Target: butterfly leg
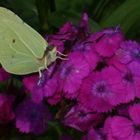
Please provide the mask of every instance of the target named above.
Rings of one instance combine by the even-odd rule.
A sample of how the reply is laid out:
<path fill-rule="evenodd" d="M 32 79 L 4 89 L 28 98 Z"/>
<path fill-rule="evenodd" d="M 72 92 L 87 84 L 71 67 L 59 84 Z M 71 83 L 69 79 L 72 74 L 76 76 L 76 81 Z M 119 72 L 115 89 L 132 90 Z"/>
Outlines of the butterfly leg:
<path fill-rule="evenodd" d="M 39 78 L 43 77 L 42 76 L 42 69 L 43 71 L 44 67 L 39 67 L 39 71 L 38 69 L 39 73 Z"/>
<path fill-rule="evenodd" d="M 61 53 L 60 51 L 57 51 L 57 52 L 60 56 L 57 56 L 57 58 L 62 60 L 68 60 L 67 58 L 63 58 L 63 56 L 66 57 L 69 55 L 63 54 L 63 53 Z M 62 56 L 62 57 L 61 57 Z"/>
<path fill-rule="evenodd" d="M 64 60 L 68 60 L 68 58 L 64 58 L 59 56 L 56 57 L 59 59 Z"/>
<path fill-rule="evenodd" d="M 59 51 L 57 51 L 58 54 L 62 56 L 66 56 L 65 57 L 69 55 L 65 54 L 64 54 Z"/>
<path fill-rule="evenodd" d="M 48 66 L 47 57 L 45 55 L 45 59 L 44 63 L 45 69 L 49 72 L 50 72 L 49 68 L 46 66 Z"/>
<path fill-rule="evenodd" d="M 39 86 L 41 86 L 44 81 L 44 75 L 42 74 L 42 70 L 44 70 L 44 67 L 40 67 L 39 70 L 39 78 L 37 84 Z"/>

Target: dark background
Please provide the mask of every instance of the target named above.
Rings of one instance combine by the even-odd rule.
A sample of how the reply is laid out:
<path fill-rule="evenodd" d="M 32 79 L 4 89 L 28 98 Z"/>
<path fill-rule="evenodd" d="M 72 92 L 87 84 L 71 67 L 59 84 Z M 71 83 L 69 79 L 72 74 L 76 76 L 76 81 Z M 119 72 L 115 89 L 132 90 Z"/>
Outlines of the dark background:
<path fill-rule="evenodd" d="M 81 17 L 83 12 L 87 12 L 90 18 L 90 27 L 93 31 L 97 31 L 103 28 L 108 27 L 120 25 L 126 36 L 126 38 L 130 39 L 140 41 L 140 0 L 0 0 L 0 5 L 7 8 L 11 10 L 18 15 L 27 23 L 43 35 L 55 33 L 65 22 L 70 21 L 76 25 L 79 21 Z M 36 137 L 36 136 L 20 134 L 16 130 L 4 140 L 8 140 L 8 138 L 11 140 L 57 140 L 58 136 L 62 135 L 63 131 L 69 135 L 71 135 L 78 140 L 83 134 L 73 129 L 67 128 L 61 125 L 57 122 L 53 122 L 55 123 L 49 124 L 49 128 L 47 132 L 42 136 Z M 0 133 L 4 133 L 3 132 L 0 128 Z"/>
<path fill-rule="evenodd" d="M 80 19 L 81 15 L 83 12 L 87 12 L 90 18 L 90 23 L 92 31 L 96 31 L 104 27 L 108 27 L 113 26 L 120 25 L 123 30 L 125 33 L 127 38 L 136 39 L 136 40 L 140 40 L 140 30 L 139 26 L 140 18 L 140 0 L 68 0 L 15 0 L 0 0 L 0 5 L 6 7 L 10 9 L 20 16 L 23 20 L 29 24 L 34 28 L 44 35 L 44 34 L 48 34 L 56 32 L 59 27 L 63 25 L 66 21 L 71 21 L 75 24 L 77 24 Z"/>

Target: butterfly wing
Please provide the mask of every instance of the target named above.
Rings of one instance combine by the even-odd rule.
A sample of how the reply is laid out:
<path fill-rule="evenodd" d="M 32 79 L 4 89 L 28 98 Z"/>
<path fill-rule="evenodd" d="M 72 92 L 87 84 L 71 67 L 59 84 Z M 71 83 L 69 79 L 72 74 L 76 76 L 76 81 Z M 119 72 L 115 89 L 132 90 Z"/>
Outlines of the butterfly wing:
<path fill-rule="evenodd" d="M 21 20 L 11 20 L 13 19 L 6 17 L 8 18 L 2 18 L 2 20 L 0 20 L 0 62 L 7 72 L 8 71 L 9 73 L 20 74 L 27 74 L 35 72 L 37 72 L 40 67 L 44 67 L 44 59 L 42 59 L 47 46 L 48 46 L 47 42 L 43 39 L 39 33 L 38 33 L 33 29 Z M 13 13 L 11 12 L 7 14 L 9 14 L 11 13 L 13 17 Z M 15 19 L 19 18 L 20 17 L 15 17 Z M 1 18 L 1 13 L 0 16 Z"/>
<path fill-rule="evenodd" d="M 1 63 L 3 67 L 7 72 L 20 75 L 29 74 L 35 72 L 37 72 L 39 69 L 39 67 L 43 67 L 44 65 L 44 60 L 40 61 L 36 59 L 34 58 L 36 57 L 30 56 L 25 54 L 20 52 L 20 53 L 17 51 L 13 49 L 12 49 L 10 45 L 5 43 L 5 42 L 0 41 L 1 46 L 2 45 L 7 47 L 4 47 L 0 53 L 0 57 Z M 9 51 L 6 50 L 8 49 Z"/>
<path fill-rule="evenodd" d="M 9 10 L 3 7 L 0 7 L 0 19 L 1 21 L 6 19 L 11 20 L 17 22 L 22 22 L 22 19 L 17 16 L 16 14 Z"/>

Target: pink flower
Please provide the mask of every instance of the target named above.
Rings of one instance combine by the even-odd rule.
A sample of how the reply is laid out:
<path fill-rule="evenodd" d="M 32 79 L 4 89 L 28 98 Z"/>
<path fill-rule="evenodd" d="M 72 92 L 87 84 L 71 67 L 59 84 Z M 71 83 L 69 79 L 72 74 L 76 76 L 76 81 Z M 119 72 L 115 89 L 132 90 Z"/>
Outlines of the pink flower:
<path fill-rule="evenodd" d="M 105 140 L 105 138 L 102 133 L 99 132 L 93 129 L 90 129 L 86 135 L 82 137 L 82 140 Z"/>
<path fill-rule="evenodd" d="M 67 60 L 61 64 L 60 69 L 57 71 L 56 76 L 59 81 L 59 91 L 63 91 L 64 92 L 64 96 L 67 98 L 75 98 L 77 95 L 76 91 L 79 89 L 83 78 L 85 78 L 89 73 L 89 66 L 86 61 L 85 61 L 83 56 L 79 53 L 78 52 L 74 52 L 69 55 L 68 60 Z"/>
<path fill-rule="evenodd" d="M 10 78 L 10 74 L 6 72 L 3 68 L 0 68 L 0 82 L 3 81 L 8 80 Z"/>
<path fill-rule="evenodd" d="M 129 115 L 136 127 L 140 128 L 140 116 L 139 118 L 140 114 L 140 104 L 135 104 L 129 107 Z"/>
<path fill-rule="evenodd" d="M 140 63 L 140 48 L 139 44 L 135 41 L 128 40 L 130 41 L 125 41 L 121 42 L 120 47 L 116 52 L 115 55 L 116 53 L 116 60 L 120 61 L 122 63 L 126 64 L 135 60 L 135 61 L 139 61 Z"/>
<path fill-rule="evenodd" d="M 76 42 L 75 44 L 72 48 L 72 51 L 76 52 L 80 52 L 84 57 L 88 64 L 91 71 L 96 67 L 98 62 L 101 61 L 101 57 L 99 56 L 95 50 L 95 45 L 94 36 L 93 38 L 91 34 L 89 37 L 90 38 L 85 39 L 87 40 Z"/>
<path fill-rule="evenodd" d="M 57 80 L 53 78 L 50 78 L 51 75 L 53 70 L 51 66 L 48 71 L 46 71 L 43 73 L 41 74 L 43 75 L 41 79 L 39 79 L 39 75 L 34 75 L 28 76 L 23 79 L 23 83 L 27 90 L 28 91 L 31 93 L 33 101 L 37 102 L 37 103 L 42 101 L 44 97 L 50 97 L 54 95 L 57 89 L 58 85 Z"/>
<path fill-rule="evenodd" d="M 117 110 L 116 110 L 118 115 L 126 117 L 129 117 L 129 110 L 128 112 L 129 107 L 129 103 L 127 104 L 123 104 L 118 107 Z"/>
<path fill-rule="evenodd" d="M 50 43 L 48 44 L 56 47 L 57 47 L 57 50 L 61 52 L 63 52 L 65 48 L 64 49 L 65 43 L 65 42 L 69 41 L 73 42 L 71 41 L 75 40 L 77 33 L 78 32 L 77 29 L 73 26 L 71 22 L 67 22 L 62 28 L 60 28 L 59 32 L 57 34 L 46 36 L 46 40 Z"/>
<path fill-rule="evenodd" d="M 27 133 L 32 133 L 36 135 L 39 135 L 43 133 L 47 130 L 48 126 L 47 123 L 51 118 L 51 116 L 46 105 L 42 102 L 38 104 L 37 104 L 33 102 L 29 99 L 27 99 L 25 100 L 19 104 L 17 108 L 16 109 L 16 126 L 19 130 L 20 132 Z"/>
<path fill-rule="evenodd" d="M 119 104 L 122 102 L 122 98 L 123 96 L 121 92 L 122 92 L 120 88 L 121 80 L 121 78 L 118 71 L 114 68 L 110 66 L 110 67 L 105 68 L 100 72 L 93 72 L 93 73 L 89 75 L 89 77 L 84 80 L 81 86 L 80 93 L 78 97 L 78 100 L 80 104 L 93 111 L 101 112 L 110 111 L 113 107 L 114 106 Z"/>
<path fill-rule="evenodd" d="M 12 96 L 8 96 L 3 93 L 0 93 L 0 122 L 2 123 L 6 123 L 12 121 L 15 117 L 15 115 L 13 111 L 13 104 L 12 106 L 13 102 L 13 98 L 14 99 Z"/>
<path fill-rule="evenodd" d="M 89 32 L 89 18 L 87 14 L 85 12 L 82 16 L 81 20 L 77 28 L 78 28 L 78 32 L 77 36 L 78 40 L 84 40 L 88 37 L 90 33 Z"/>
<path fill-rule="evenodd" d="M 138 85 L 137 84 L 139 83 L 140 79 L 137 79 L 137 78 L 133 72 L 132 74 L 132 70 L 131 72 L 128 68 L 124 67 L 120 72 L 122 79 L 121 85 L 120 87 L 122 94 L 123 97 L 124 95 L 122 103 L 123 101 L 123 103 L 127 103 L 133 100 L 134 100 L 134 99 L 136 95 L 135 93 L 137 92 L 136 90 Z"/>
<path fill-rule="evenodd" d="M 62 97 L 62 93 L 57 91 L 56 91 L 53 96 L 49 97 L 46 98 L 47 102 L 51 105 L 55 105 L 59 102 L 61 101 Z"/>
<path fill-rule="evenodd" d="M 97 126 L 103 119 L 103 115 L 96 113 L 89 112 L 85 109 L 81 107 L 83 106 L 75 106 L 73 107 L 72 107 L 70 111 L 65 115 L 63 122 L 64 124 L 71 127 L 81 131 L 86 131 L 93 127 L 93 126 Z"/>
<path fill-rule="evenodd" d="M 139 90 L 140 80 L 140 76 L 137 75 L 138 71 L 140 71 L 139 67 L 139 63 L 138 65 L 134 62 L 131 63 L 127 65 L 125 64 L 123 64 L 117 61 L 116 62 L 114 58 L 109 62 L 109 65 L 112 65 L 118 70 L 121 77 L 121 81 L 122 81 L 120 85 L 121 93 L 122 91 L 122 96 L 124 96 L 122 100 L 123 103 L 128 103 L 130 101 L 134 100 L 135 96 L 140 97 Z"/>
<path fill-rule="evenodd" d="M 138 77 L 140 77 L 140 63 L 136 61 L 133 61 L 127 65 L 130 70 Z"/>
<path fill-rule="evenodd" d="M 73 140 L 70 136 L 66 135 L 62 135 L 60 139 L 58 140 Z"/>
<path fill-rule="evenodd" d="M 119 30 L 115 31 L 117 30 L 112 30 L 112 33 L 111 31 L 106 33 L 104 33 L 103 37 L 102 35 L 100 39 L 95 46 L 96 47 L 96 51 L 102 56 L 107 57 L 111 57 L 119 47 L 121 42 L 124 40 L 124 37 L 121 31 Z"/>
<path fill-rule="evenodd" d="M 129 107 L 129 119 L 128 117 L 124 117 L 118 116 L 110 117 L 105 121 L 104 128 L 104 133 L 107 135 L 108 139 L 112 138 L 112 140 L 126 140 L 124 139 L 129 140 L 139 140 L 140 138 L 140 134 L 139 130 L 140 126 L 140 117 L 139 119 L 140 113 L 140 104 L 135 104 Z"/>
<path fill-rule="evenodd" d="M 133 122 L 130 120 L 124 117 L 116 116 L 112 117 L 111 119 L 111 117 L 106 120 L 104 126 L 104 133 L 108 136 L 106 137 L 110 140 L 116 140 L 114 139 L 121 140 L 133 140 L 134 136 L 133 137 L 134 133 Z"/>

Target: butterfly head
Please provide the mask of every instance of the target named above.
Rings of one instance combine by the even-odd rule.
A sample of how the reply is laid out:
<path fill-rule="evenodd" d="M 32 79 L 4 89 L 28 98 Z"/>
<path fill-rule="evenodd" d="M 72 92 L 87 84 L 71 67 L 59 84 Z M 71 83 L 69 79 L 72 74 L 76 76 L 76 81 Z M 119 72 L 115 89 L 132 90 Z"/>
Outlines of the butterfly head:
<path fill-rule="evenodd" d="M 56 47 L 49 47 L 49 50 L 47 50 L 47 54 L 46 55 L 48 60 L 47 60 L 49 63 L 50 64 L 56 60 L 57 58 L 57 51 Z"/>

